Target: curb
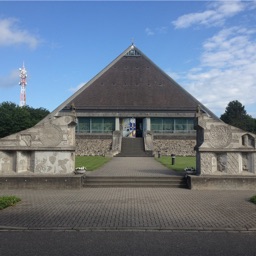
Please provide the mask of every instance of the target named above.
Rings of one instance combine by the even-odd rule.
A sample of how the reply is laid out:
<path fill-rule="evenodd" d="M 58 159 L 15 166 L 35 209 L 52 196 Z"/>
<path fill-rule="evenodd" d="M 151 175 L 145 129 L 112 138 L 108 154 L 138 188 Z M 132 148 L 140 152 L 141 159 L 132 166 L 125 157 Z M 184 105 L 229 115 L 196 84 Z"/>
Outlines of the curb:
<path fill-rule="evenodd" d="M 11 231 L 61 231 L 66 232 L 70 231 L 77 232 L 111 232 L 115 231 L 122 232 L 216 232 L 249 233 L 256 232 L 256 228 L 231 228 L 221 227 L 217 228 L 189 227 L 180 228 L 174 227 L 122 227 L 20 227 L 4 226 L 0 226 L 0 232 Z"/>

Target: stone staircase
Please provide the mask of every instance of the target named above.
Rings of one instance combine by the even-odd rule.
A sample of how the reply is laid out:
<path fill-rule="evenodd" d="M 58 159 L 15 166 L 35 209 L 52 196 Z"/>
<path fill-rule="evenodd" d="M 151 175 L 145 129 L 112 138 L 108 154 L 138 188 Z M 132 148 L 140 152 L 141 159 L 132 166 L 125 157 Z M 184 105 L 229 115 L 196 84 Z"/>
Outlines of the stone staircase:
<path fill-rule="evenodd" d="M 144 177 L 137 176 L 139 177 L 117 176 L 111 176 L 113 177 L 105 176 L 85 176 L 82 182 L 82 186 L 85 187 L 158 187 L 181 188 L 187 188 L 187 186 L 186 179 L 182 176 L 176 176 L 156 177 L 148 177 L 142 176 Z"/>
<path fill-rule="evenodd" d="M 151 157 L 153 156 L 152 151 L 145 151 L 144 148 L 144 139 L 142 138 L 122 138 L 122 143 L 121 152 L 115 157 Z"/>

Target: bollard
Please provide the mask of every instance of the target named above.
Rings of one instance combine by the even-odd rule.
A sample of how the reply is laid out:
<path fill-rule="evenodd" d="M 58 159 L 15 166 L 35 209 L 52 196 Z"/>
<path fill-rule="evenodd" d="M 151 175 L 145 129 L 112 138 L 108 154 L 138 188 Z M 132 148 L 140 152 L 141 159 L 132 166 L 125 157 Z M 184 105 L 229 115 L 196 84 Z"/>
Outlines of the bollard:
<path fill-rule="evenodd" d="M 171 154 L 172 161 L 172 165 L 175 165 L 175 154 Z"/>

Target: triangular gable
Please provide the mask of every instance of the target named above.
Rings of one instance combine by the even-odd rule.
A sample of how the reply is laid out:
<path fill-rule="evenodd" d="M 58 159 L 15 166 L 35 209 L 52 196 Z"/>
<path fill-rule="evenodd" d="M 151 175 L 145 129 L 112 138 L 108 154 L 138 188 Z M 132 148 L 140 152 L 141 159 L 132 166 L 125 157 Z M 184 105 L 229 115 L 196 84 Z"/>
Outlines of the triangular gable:
<path fill-rule="evenodd" d="M 195 112 L 198 105 L 200 105 L 200 108 L 211 116 L 218 119 L 213 113 L 204 106 L 157 66 L 135 46 L 131 45 L 104 69 L 64 102 L 48 116 L 52 117 L 56 115 L 61 111 L 68 111 L 73 106 L 78 111 L 95 111 L 99 110 L 110 111 L 159 111 L 182 112 Z"/>

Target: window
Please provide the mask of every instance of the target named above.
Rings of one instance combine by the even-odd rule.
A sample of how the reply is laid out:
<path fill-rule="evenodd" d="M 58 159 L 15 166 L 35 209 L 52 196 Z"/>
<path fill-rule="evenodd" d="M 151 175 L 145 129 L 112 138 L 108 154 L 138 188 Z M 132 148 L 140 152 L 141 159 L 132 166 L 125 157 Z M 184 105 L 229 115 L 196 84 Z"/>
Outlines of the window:
<path fill-rule="evenodd" d="M 126 53 L 126 56 L 140 56 L 140 53 L 136 50 L 134 48 L 132 49 Z"/>
<path fill-rule="evenodd" d="M 110 133 L 114 131 L 115 129 L 115 119 L 113 118 L 104 118 L 104 133 Z"/>
<path fill-rule="evenodd" d="M 93 118 L 79 117 L 78 119 L 78 123 L 76 128 L 76 132 L 79 133 L 112 133 L 115 129 L 115 118 Z"/>
<path fill-rule="evenodd" d="M 76 128 L 76 132 L 81 133 L 79 132 L 84 133 L 89 133 L 90 131 L 90 118 L 79 118 L 78 121 Z"/>
<path fill-rule="evenodd" d="M 164 118 L 163 121 L 163 131 L 172 133 L 174 129 L 174 119 L 168 118 Z"/>
<path fill-rule="evenodd" d="M 187 132 L 187 119 L 183 118 L 179 118 L 181 119 L 175 119 L 175 131 L 178 133 L 182 133 Z"/>
<path fill-rule="evenodd" d="M 191 133 L 195 132 L 194 127 L 194 119 L 192 118 L 151 118 L 151 131 L 153 131 L 156 133 Z"/>
<path fill-rule="evenodd" d="M 163 130 L 163 119 L 161 118 L 151 118 L 151 130 L 155 132 L 162 132 Z"/>

